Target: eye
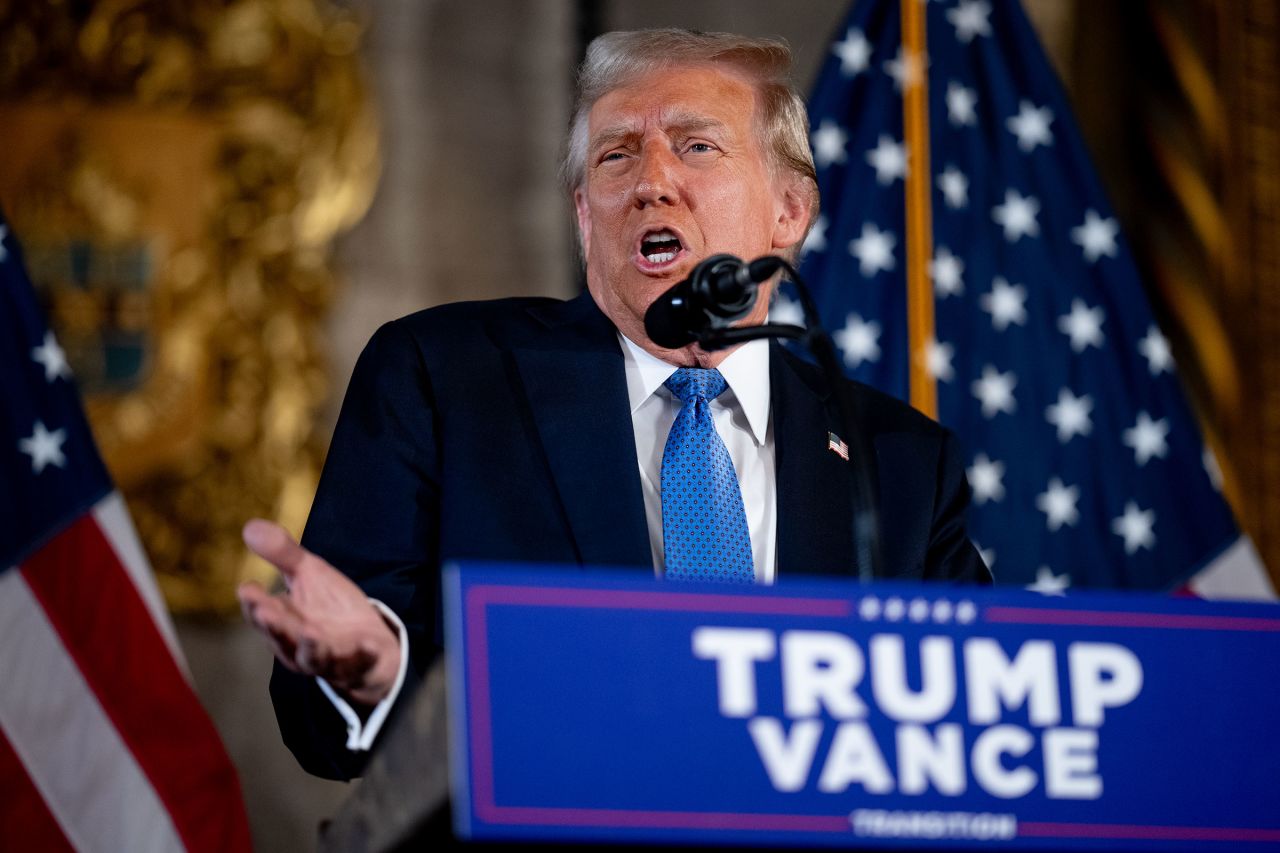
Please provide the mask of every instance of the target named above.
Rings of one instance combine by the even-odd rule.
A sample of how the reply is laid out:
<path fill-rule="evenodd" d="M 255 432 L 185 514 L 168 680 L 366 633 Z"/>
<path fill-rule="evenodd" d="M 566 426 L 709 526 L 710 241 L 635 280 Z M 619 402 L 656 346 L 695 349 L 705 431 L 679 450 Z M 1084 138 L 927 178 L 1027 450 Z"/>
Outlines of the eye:
<path fill-rule="evenodd" d="M 711 153 L 717 150 L 715 146 L 710 143 L 701 141 L 690 142 L 686 147 L 686 152 L 696 154 Z"/>

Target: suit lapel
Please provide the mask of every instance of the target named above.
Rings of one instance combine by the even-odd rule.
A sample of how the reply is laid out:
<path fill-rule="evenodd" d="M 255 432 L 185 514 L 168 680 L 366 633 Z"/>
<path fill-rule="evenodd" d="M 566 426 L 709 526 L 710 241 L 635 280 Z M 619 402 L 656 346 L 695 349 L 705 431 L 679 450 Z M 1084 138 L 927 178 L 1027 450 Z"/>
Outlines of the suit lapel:
<path fill-rule="evenodd" d="M 589 565 L 651 565 L 652 561 L 621 353 L 615 331 L 586 293 L 571 302 L 543 306 L 533 311 L 545 330 L 512 351 L 552 479 L 565 512 L 580 561 Z"/>
<path fill-rule="evenodd" d="M 771 347 L 771 391 L 775 436 L 778 501 L 777 537 L 779 578 L 800 575 L 857 575 L 853 554 L 851 524 L 851 501 L 846 462 L 826 447 L 831 423 L 826 410 L 827 392 L 816 385 L 818 374 L 814 371 L 812 379 L 799 373 L 789 357 L 776 344 Z"/>

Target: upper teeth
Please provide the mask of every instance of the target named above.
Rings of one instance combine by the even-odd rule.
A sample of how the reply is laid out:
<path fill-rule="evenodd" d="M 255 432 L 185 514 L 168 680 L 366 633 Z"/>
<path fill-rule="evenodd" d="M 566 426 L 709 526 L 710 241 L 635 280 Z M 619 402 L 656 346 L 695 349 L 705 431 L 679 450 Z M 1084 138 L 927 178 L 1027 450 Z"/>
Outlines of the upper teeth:
<path fill-rule="evenodd" d="M 655 232 L 645 236 L 643 242 L 655 242 L 673 240 L 678 240 L 675 234 L 666 229 L 662 231 Z"/>

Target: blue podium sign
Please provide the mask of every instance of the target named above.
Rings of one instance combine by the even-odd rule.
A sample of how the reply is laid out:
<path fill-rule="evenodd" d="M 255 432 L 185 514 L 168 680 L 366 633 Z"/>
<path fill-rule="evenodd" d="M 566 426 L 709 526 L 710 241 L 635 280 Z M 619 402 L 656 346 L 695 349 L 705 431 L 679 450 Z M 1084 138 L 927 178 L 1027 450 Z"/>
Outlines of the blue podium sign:
<path fill-rule="evenodd" d="M 635 575 L 472 564 L 445 571 L 454 814 L 458 835 L 474 839 L 601 840 L 763 845 L 1058 850 L 1280 850 L 1280 606 L 1109 594 L 1043 597 L 1034 593 L 941 586 L 798 582 L 767 589 L 663 583 Z"/>

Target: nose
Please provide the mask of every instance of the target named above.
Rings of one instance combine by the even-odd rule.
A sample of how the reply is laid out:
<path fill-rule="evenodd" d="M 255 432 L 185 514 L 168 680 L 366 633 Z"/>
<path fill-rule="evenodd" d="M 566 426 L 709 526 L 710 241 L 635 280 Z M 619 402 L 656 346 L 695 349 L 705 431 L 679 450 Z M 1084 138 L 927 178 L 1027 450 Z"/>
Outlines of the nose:
<path fill-rule="evenodd" d="M 678 157 L 668 146 L 657 140 L 653 140 L 646 143 L 641 149 L 634 190 L 635 203 L 638 208 L 654 205 L 675 205 L 680 203 L 680 194 L 678 186 Z"/>

